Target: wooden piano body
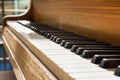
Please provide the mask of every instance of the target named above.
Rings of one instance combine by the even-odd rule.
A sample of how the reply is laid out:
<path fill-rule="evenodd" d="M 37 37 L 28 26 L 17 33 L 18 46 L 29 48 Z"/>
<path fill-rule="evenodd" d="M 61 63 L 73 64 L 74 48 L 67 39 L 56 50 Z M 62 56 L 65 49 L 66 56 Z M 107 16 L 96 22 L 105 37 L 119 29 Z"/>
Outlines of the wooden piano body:
<path fill-rule="evenodd" d="M 12 66 L 13 64 L 13 69 L 18 80 L 47 80 L 51 79 L 50 77 L 51 73 L 48 71 L 43 69 L 42 65 L 40 65 L 39 58 L 44 64 L 45 65 L 49 65 L 49 67 L 51 62 L 48 61 L 43 58 L 46 57 L 42 54 L 37 54 L 40 53 L 37 49 L 32 46 L 27 40 L 22 37 L 7 24 L 7 21 L 20 20 L 28 20 L 44 24 L 51 26 L 71 32 L 78 34 L 79 34 L 92 38 L 96 39 L 99 41 L 103 41 L 107 43 L 111 43 L 113 45 L 120 45 L 120 1 L 118 0 L 31 0 L 31 1 L 30 5 L 28 9 L 24 14 L 15 16 L 7 16 L 3 18 L 3 33 L 2 38 L 3 36 L 4 45 L 10 59 Z M 52 63 L 50 69 L 54 72 L 52 72 L 58 79 L 63 80 L 72 80 L 71 76 L 70 78 L 65 78 L 59 74 L 66 74 L 59 71 L 61 70 L 54 71 L 56 70 L 52 67 L 56 65 Z M 35 53 L 36 56 L 35 56 L 31 53 Z M 17 24 L 16 27 L 18 26 Z M 38 58 L 35 57 L 37 56 Z"/>

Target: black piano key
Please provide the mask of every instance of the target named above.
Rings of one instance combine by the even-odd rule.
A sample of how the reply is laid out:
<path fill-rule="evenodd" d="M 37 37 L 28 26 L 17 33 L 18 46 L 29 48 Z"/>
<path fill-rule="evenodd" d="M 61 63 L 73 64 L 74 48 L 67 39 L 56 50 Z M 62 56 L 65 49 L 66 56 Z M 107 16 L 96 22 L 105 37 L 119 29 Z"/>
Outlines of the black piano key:
<path fill-rule="evenodd" d="M 56 35 L 50 35 L 52 36 L 48 39 L 53 40 L 53 38 L 57 36 L 61 36 L 62 35 L 58 35 L 54 36 Z"/>
<path fill-rule="evenodd" d="M 54 41 L 56 40 L 57 39 L 62 39 L 63 41 L 63 39 L 67 40 L 72 39 L 72 41 L 75 37 L 76 39 L 83 38 L 87 38 L 79 35 L 73 34 L 69 34 L 71 35 L 51 35 L 50 40 Z M 55 40 L 54 40 L 54 39 L 55 39 Z"/>
<path fill-rule="evenodd" d="M 117 55 L 111 54 L 113 55 L 94 55 L 94 56 L 91 61 L 91 62 L 95 64 L 99 64 L 103 58 L 120 58 L 120 54 L 118 55 Z"/>
<path fill-rule="evenodd" d="M 57 31 L 57 30 L 50 28 L 37 28 L 36 32 L 40 34 L 41 35 L 43 35 L 48 32 L 53 31 Z"/>
<path fill-rule="evenodd" d="M 72 36 L 73 35 L 74 37 L 74 34 L 67 32 L 48 32 L 50 33 L 46 33 L 45 32 L 44 37 L 49 38 L 52 36 L 61 36 L 59 35 L 64 36 Z"/>
<path fill-rule="evenodd" d="M 73 39 L 71 40 L 76 39 L 86 38 L 82 36 L 76 36 L 78 35 L 74 36 L 54 36 L 52 40 L 54 42 L 56 42 L 56 40 L 61 39 Z"/>
<path fill-rule="evenodd" d="M 108 58 L 110 59 L 104 58 L 100 63 L 100 65 L 99 66 L 103 68 L 117 68 L 118 65 L 120 65 L 120 58 Z"/>
<path fill-rule="evenodd" d="M 88 40 L 92 40 L 87 38 L 82 37 L 80 38 L 70 39 L 66 40 L 68 39 L 63 39 L 57 38 L 55 42 L 61 45 L 61 46 L 65 44 L 66 42 L 73 41 L 73 42 L 81 40 L 79 41 L 83 40 L 82 41 L 86 40 L 84 41 Z"/>
<path fill-rule="evenodd" d="M 83 40 L 87 41 L 86 40 L 92 41 L 96 41 L 95 40 L 88 38 L 80 37 L 82 38 L 74 39 L 65 39 L 57 38 L 55 42 L 59 44 L 61 44 L 61 46 L 67 42 L 72 41 L 74 42 L 76 40 L 80 40 L 85 41 Z"/>
<path fill-rule="evenodd" d="M 77 54 L 82 56 L 80 57 L 87 58 L 91 58 L 96 54 L 102 55 L 115 54 L 120 54 L 120 50 L 84 50 L 83 53 L 81 53 Z"/>
<path fill-rule="evenodd" d="M 44 33 L 56 32 L 65 32 L 61 30 L 41 30 L 40 33 L 42 35 L 46 34 Z"/>
<path fill-rule="evenodd" d="M 97 42 L 97 41 L 89 39 L 90 38 L 81 38 L 77 39 L 72 39 L 66 40 L 62 40 L 60 44 L 61 46 L 65 46 L 65 44 L 69 42 L 69 43 L 74 42 L 79 42 L 88 41 L 92 41 Z M 56 42 L 58 41 L 57 39 Z M 60 39 L 59 38 L 59 40 L 60 40 Z"/>
<path fill-rule="evenodd" d="M 108 47 L 104 46 L 106 47 L 79 47 L 76 51 L 75 53 L 77 54 L 81 54 L 84 50 L 120 50 L 120 47 L 114 47 L 106 46 Z"/>
<path fill-rule="evenodd" d="M 94 41 L 81 41 L 77 42 L 66 42 L 64 46 L 64 47 L 68 49 L 72 48 L 73 45 L 95 45 L 104 44 L 106 43 L 102 43 Z"/>
<path fill-rule="evenodd" d="M 80 47 L 107 47 L 109 46 L 104 44 L 101 44 L 97 45 L 73 45 L 71 49 L 72 52 L 76 52 L 76 50 Z"/>
<path fill-rule="evenodd" d="M 48 30 L 46 31 L 51 30 L 60 30 L 52 27 L 49 27 L 44 25 L 40 25 L 28 24 L 27 27 L 31 28 L 30 29 L 34 28 L 32 29 L 36 28 L 42 31 L 43 29 L 43 31 Z"/>
<path fill-rule="evenodd" d="M 114 75 L 119 76 L 120 76 L 120 66 L 118 66 L 114 73 Z"/>

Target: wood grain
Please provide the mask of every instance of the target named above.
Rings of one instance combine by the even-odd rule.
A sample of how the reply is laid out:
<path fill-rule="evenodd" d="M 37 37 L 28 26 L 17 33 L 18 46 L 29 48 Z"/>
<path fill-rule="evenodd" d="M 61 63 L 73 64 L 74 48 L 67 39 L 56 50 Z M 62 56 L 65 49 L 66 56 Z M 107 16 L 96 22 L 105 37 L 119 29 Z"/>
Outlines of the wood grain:
<path fill-rule="evenodd" d="M 17 15 L 6 15 L 5 18 L 4 16 L 2 20 L 3 30 L 6 25 L 6 22 L 9 20 L 24 20 L 22 19 L 27 20 L 32 20 L 32 9 L 31 11 L 32 7 L 32 0 L 30 2 L 30 4 L 25 12 L 21 14 Z"/>
<path fill-rule="evenodd" d="M 52 71 L 53 71 L 56 76 L 60 79 L 63 80 L 63 76 L 61 74 L 65 75 L 64 74 L 61 69 L 58 68 L 56 64 L 53 64 L 48 58 L 47 61 L 44 54 L 37 54 L 41 52 L 33 46 L 20 36 L 14 36 L 13 33 L 17 34 L 13 29 L 12 33 L 7 27 L 9 26 L 5 23 L 9 20 L 21 20 L 23 19 L 32 21 L 48 25 L 61 29 L 78 34 L 86 36 L 92 38 L 96 39 L 99 41 L 101 41 L 112 44 L 113 45 L 120 45 L 120 0 L 31 0 L 31 3 L 26 13 L 20 15 L 14 16 L 7 16 L 3 18 L 3 30 L 4 44 L 6 48 L 8 54 L 11 60 L 11 62 L 15 70 L 14 70 L 16 74 L 20 74 L 20 77 L 19 75 L 17 76 L 18 80 L 24 80 L 25 77 L 28 80 L 39 80 L 37 79 L 45 80 L 49 80 L 49 77 L 33 59 L 37 60 L 36 59 L 38 58 L 34 58 L 32 53 L 26 47 L 17 37 L 18 37 L 23 40 L 26 45 L 30 47 L 30 50 L 34 49 L 34 52 L 37 57 L 43 61 L 45 65 L 52 65 L 50 66 L 52 67 L 47 67 Z M 65 79 L 67 80 L 73 80 L 72 78 L 68 76 L 69 77 Z M 20 70 L 17 65 L 16 63 L 15 65 L 15 61 L 19 64 Z M 23 73 L 22 75 L 20 72 L 21 70 Z M 12 57 L 12 54 L 15 58 L 15 59 Z M 55 68 L 53 67 L 52 66 L 55 66 Z M 33 72 L 38 71 L 35 73 Z M 6 45 L 9 44 L 9 46 Z M 12 51 L 12 52 L 10 51 L 11 49 Z M 21 76 L 24 75 L 24 77 Z M 6 43 L 4 42 L 7 41 Z M 24 58 L 22 57 L 25 56 Z M 21 77 L 20 79 L 18 78 Z"/>
<path fill-rule="evenodd" d="M 20 28 L 18 28 L 16 31 L 16 26 L 18 25 L 18 27 L 22 27 L 24 26 L 20 25 L 19 26 L 17 22 L 17 25 L 15 21 L 10 22 L 12 21 L 8 22 L 7 21 L 8 27 L 8 29 L 12 31 L 18 38 L 19 39 L 25 44 L 27 48 L 29 48 L 38 59 L 41 60 L 42 63 L 55 75 L 58 80 L 74 80 L 74 78 L 67 73 L 61 68 L 57 65 L 59 64 L 54 63 L 54 61 L 52 60 L 42 52 L 40 48 L 36 47 L 33 43 L 30 42 L 28 38 L 23 35 L 28 35 L 28 33 L 23 31 L 24 32 L 19 31 Z M 35 34 L 34 33 L 30 33 L 29 37 L 36 41 L 35 37 L 36 37 L 38 36 L 31 37 Z M 51 80 L 53 80 L 52 78 Z M 37 69 L 36 70 L 37 72 Z"/>
<path fill-rule="evenodd" d="M 88 37 L 94 38 L 100 41 L 107 42 L 105 43 L 110 43 L 114 45 L 120 45 L 120 25 L 119 20 L 120 22 L 120 1 L 118 0 L 58 0 L 31 0 L 31 3 L 29 8 L 27 12 L 23 15 L 11 17 L 5 17 L 3 20 L 3 25 L 5 25 L 7 20 L 12 20 L 25 19 L 48 25 L 59 28 L 59 29 L 63 29 L 67 31 L 76 33 L 77 34 L 81 34 Z"/>
<path fill-rule="evenodd" d="M 120 1 L 118 0 L 59 0 L 61 1 L 55 0 L 36 0 L 36 1 L 34 0 L 33 5 L 34 3 L 33 10 L 33 15 L 34 21 L 49 25 L 62 29 L 66 30 L 67 31 L 73 32 L 77 34 L 81 34 L 85 36 L 94 38 L 100 41 L 102 41 L 110 43 L 116 45 L 120 45 L 120 25 L 119 20 L 120 22 Z"/>
<path fill-rule="evenodd" d="M 21 72 L 23 74 L 21 77 L 21 74 L 20 75 L 16 73 L 16 75 L 18 79 L 19 80 L 51 80 L 51 78 L 52 77 L 47 74 L 49 73 L 44 71 L 47 71 L 43 68 L 46 68 L 41 66 L 43 66 L 40 62 L 27 47 L 18 39 L 17 40 L 17 36 L 16 38 L 14 34 L 13 36 L 13 33 L 7 28 L 5 28 L 4 31 L 4 35 L 6 40 L 9 45 L 10 48 L 13 53 L 11 54 L 9 54 L 10 60 L 12 62 L 13 68 L 18 70 L 19 69 L 14 67 L 17 67 L 13 65 L 15 65 L 15 61 L 17 62 L 17 65 L 21 71 L 20 70 L 19 73 Z M 52 79 L 55 80 L 53 77 Z M 14 60 L 12 60 L 13 58 Z"/>

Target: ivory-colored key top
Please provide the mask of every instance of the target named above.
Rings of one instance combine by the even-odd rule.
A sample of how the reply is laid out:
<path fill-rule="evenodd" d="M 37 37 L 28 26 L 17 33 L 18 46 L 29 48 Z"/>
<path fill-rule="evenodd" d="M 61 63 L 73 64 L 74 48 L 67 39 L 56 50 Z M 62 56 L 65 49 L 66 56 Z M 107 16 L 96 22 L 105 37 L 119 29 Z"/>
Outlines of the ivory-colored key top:
<path fill-rule="evenodd" d="M 45 53 L 48 52 L 46 53 L 51 52 L 57 52 L 55 53 L 60 52 L 62 53 L 63 52 L 69 53 L 71 51 L 64 50 L 60 49 L 62 50 L 56 49 L 42 49 L 40 50 Z M 73 54 L 74 54 L 74 53 L 73 52 Z"/>
<path fill-rule="evenodd" d="M 66 52 L 45 52 L 45 53 L 47 56 L 52 55 L 59 55 L 57 56 L 62 55 L 76 55 L 72 53 L 73 54 Z"/>
<path fill-rule="evenodd" d="M 68 61 L 72 59 L 72 61 L 80 62 L 85 61 L 90 63 L 91 62 L 87 60 L 79 57 L 74 57 L 74 55 L 63 55 L 65 56 L 61 55 L 63 56 L 59 55 L 55 56 L 57 55 L 47 55 L 47 57 L 53 60 L 58 61 L 56 60 L 63 61 Z"/>
<path fill-rule="evenodd" d="M 59 58 L 62 59 L 72 57 L 74 59 L 84 59 L 79 56 L 75 55 L 68 55 L 70 54 L 66 55 L 60 55 L 54 54 L 56 55 L 48 55 L 48 57 L 52 58 L 56 58 L 56 56 L 59 60 Z M 86 60 L 85 58 L 84 60 Z"/>
<path fill-rule="evenodd" d="M 63 68 L 64 71 L 68 73 L 77 73 L 90 72 L 106 72 L 107 70 L 97 67 L 92 67 L 88 68 L 90 67 L 87 67 L 83 68 Z"/>
<path fill-rule="evenodd" d="M 99 77 L 87 78 L 79 78 L 74 80 L 120 80 L 120 77 L 113 76 L 115 77 L 111 76 L 113 77 Z"/>
<path fill-rule="evenodd" d="M 58 65 L 71 64 L 71 65 L 78 64 L 82 64 L 80 65 L 85 64 L 90 64 L 86 61 L 77 61 L 70 59 L 72 60 L 68 59 L 70 60 L 52 60 Z"/>
<path fill-rule="evenodd" d="M 74 78 L 78 78 L 76 79 L 81 78 L 90 78 L 97 77 L 95 78 L 100 77 L 109 77 L 113 76 L 113 72 L 107 71 L 103 71 L 105 72 L 87 72 L 75 73 L 69 73 L 70 76 Z"/>
<path fill-rule="evenodd" d="M 77 62 L 81 62 L 79 63 L 83 62 L 86 63 L 84 62 L 90 63 L 90 61 L 82 58 L 80 56 L 74 55 L 47 55 L 47 57 L 54 61 L 65 62 L 73 62 L 71 61 Z"/>
<path fill-rule="evenodd" d="M 82 58 L 79 56 L 77 56 L 69 54 L 66 53 L 66 55 L 62 55 L 61 53 L 61 55 L 57 55 L 57 53 L 53 55 L 47 55 L 47 57 L 57 59 L 55 58 L 60 59 L 65 59 L 66 58 L 67 59 L 71 57 L 74 59 L 79 59 L 80 60 L 84 58 Z M 85 60 L 86 59 L 84 59 L 84 60 Z"/>
<path fill-rule="evenodd" d="M 93 64 L 71 64 L 73 65 L 69 64 L 60 64 L 62 65 L 58 65 L 62 68 L 87 68 L 85 67 L 89 68 L 94 67 L 99 67 L 97 65 Z"/>

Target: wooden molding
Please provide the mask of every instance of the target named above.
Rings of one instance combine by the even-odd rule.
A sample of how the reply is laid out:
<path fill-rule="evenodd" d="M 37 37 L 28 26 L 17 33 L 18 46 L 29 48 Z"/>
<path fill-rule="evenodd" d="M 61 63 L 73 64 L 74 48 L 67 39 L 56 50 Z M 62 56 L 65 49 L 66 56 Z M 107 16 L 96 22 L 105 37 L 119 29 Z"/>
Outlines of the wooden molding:
<path fill-rule="evenodd" d="M 16 78 L 20 78 L 17 80 L 51 80 L 51 79 L 55 80 L 57 79 L 53 76 L 52 78 L 52 74 L 47 69 L 35 56 L 17 37 L 6 27 L 3 32 L 4 36 L 4 42 L 6 38 L 6 40 L 5 44 L 4 44 L 7 51 L 8 51 L 12 50 L 11 51 L 13 52 L 11 53 L 8 52 L 8 56 L 10 57 L 10 60 L 13 66 L 13 68 L 16 74 L 14 74 L 18 77 Z M 15 63 L 17 64 L 17 68 L 16 69 Z M 6 46 L 8 43 L 9 45 L 10 46 Z M 8 47 L 10 48 L 10 50 L 8 50 Z M 19 72 L 16 72 L 17 71 Z"/>
<path fill-rule="evenodd" d="M 32 20 L 32 0 L 30 0 L 30 3 L 27 9 L 24 13 L 17 15 L 8 15 L 4 17 L 2 21 L 3 23 L 2 22 L 3 27 L 6 26 L 6 21 L 11 20 Z"/>

